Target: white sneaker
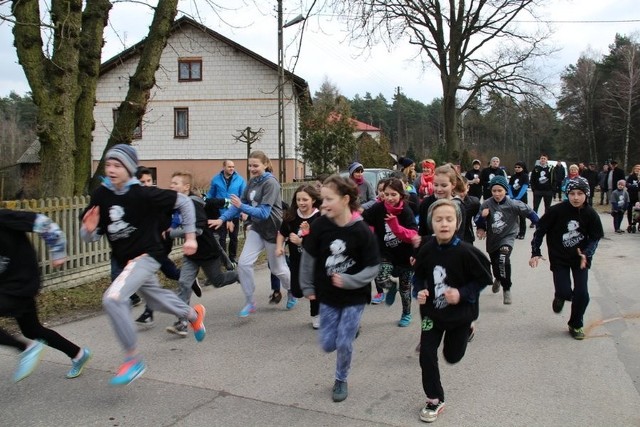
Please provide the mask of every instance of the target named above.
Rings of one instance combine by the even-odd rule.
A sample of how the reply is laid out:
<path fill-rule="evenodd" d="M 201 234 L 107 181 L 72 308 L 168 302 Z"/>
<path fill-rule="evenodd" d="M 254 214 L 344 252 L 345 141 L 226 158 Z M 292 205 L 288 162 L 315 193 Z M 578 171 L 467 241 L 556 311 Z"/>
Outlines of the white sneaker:
<path fill-rule="evenodd" d="M 320 325 L 320 320 L 319 315 L 315 315 L 317 316 L 312 316 L 312 325 L 313 329 L 319 329 Z"/>

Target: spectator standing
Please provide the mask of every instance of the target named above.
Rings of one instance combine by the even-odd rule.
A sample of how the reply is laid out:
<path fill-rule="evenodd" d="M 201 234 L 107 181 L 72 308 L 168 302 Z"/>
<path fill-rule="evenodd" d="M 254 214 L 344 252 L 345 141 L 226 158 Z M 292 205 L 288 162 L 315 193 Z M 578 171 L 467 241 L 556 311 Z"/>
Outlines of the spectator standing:
<path fill-rule="evenodd" d="M 558 201 L 562 200 L 562 191 L 561 187 L 562 183 L 566 176 L 567 172 L 562 162 L 563 161 L 558 161 L 555 166 L 553 170 L 553 185 L 554 193 L 552 199 L 556 199 L 556 195 Z"/>
<path fill-rule="evenodd" d="M 611 207 L 611 214 L 613 217 L 614 231 L 617 233 L 625 233 L 620 228 L 625 213 L 629 207 L 629 195 L 626 189 L 626 182 L 624 179 L 618 181 L 616 190 L 613 190 L 610 197 Z"/>
<path fill-rule="evenodd" d="M 525 163 L 520 161 L 515 163 L 514 168 L 514 174 L 510 177 L 508 193 L 509 198 L 520 201 L 526 205 L 528 202 L 527 192 L 529 185 L 529 176 Z M 526 233 L 526 220 L 524 217 L 520 217 L 519 222 L 519 232 L 515 239 L 523 240 Z"/>
<path fill-rule="evenodd" d="M 481 163 L 479 159 L 474 159 L 472 163 L 472 169 L 466 172 L 464 176 L 467 180 L 469 187 L 468 194 L 479 199 L 482 197 L 482 186 L 480 183 L 480 173 Z"/>
<path fill-rule="evenodd" d="M 488 200 L 492 197 L 491 190 L 490 181 L 496 176 L 503 176 L 506 180 L 507 176 L 505 171 L 500 168 L 500 159 L 497 157 L 492 157 L 492 158 L 488 167 L 483 169 L 480 175 L 480 183 L 482 187 L 482 196 L 484 200 Z"/>
<path fill-rule="evenodd" d="M 598 184 L 598 175 L 595 164 L 591 162 L 588 167 L 583 169 L 581 172 L 581 176 L 585 178 L 589 184 L 590 190 L 590 194 L 587 199 L 587 203 L 590 205 L 593 205 L 593 200 L 595 189 Z"/>
<path fill-rule="evenodd" d="M 609 165 L 605 163 L 602 168 L 602 169 L 598 174 L 598 183 L 600 190 L 600 205 L 604 205 L 606 199 L 606 204 L 609 204 L 607 181 L 607 178 L 609 170 Z"/>
<path fill-rule="evenodd" d="M 350 179 L 356 184 L 358 191 L 359 202 L 361 206 L 360 211 L 367 209 L 376 203 L 376 193 L 371 183 L 368 182 L 364 177 L 364 168 L 362 164 L 358 162 L 354 162 L 349 165 L 348 170 Z"/>
<path fill-rule="evenodd" d="M 636 231 L 633 221 L 633 208 L 636 203 L 639 199 L 639 193 L 638 195 L 639 187 L 640 164 L 636 164 L 629 175 L 626 180 L 626 186 L 629 196 L 630 202 L 627 209 L 627 215 L 628 223 L 627 232 L 631 233 Z"/>
<path fill-rule="evenodd" d="M 553 172 L 553 168 L 548 163 L 548 157 L 545 153 L 540 156 L 539 163 L 533 169 L 530 180 L 530 186 L 533 192 L 533 209 L 537 214 L 541 201 L 544 201 L 545 213 L 550 207 L 554 191 Z M 530 228 L 534 228 L 533 223 Z"/>
<path fill-rule="evenodd" d="M 234 162 L 226 159 L 223 163 L 223 169 L 216 175 L 212 178 L 209 190 L 206 195 L 207 199 L 213 198 L 228 199 L 233 195 L 241 197 L 246 187 L 246 183 L 243 177 L 236 172 Z M 223 249 L 226 247 L 226 239 L 228 233 L 229 239 L 229 243 L 227 253 L 232 263 L 236 263 L 238 241 L 239 223 L 239 218 L 237 217 L 229 221 L 232 225 L 228 224 L 215 231 L 218 234 L 220 243 Z M 227 211 L 226 207 L 220 210 L 221 215 Z"/>
<path fill-rule="evenodd" d="M 622 180 L 626 180 L 624 172 L 621 168 L 618 168 L 618 162 L 614 160 L 610 160 L 610 169 L 607 176 L 607 185 L 609 202 L 611 202 L 611 194 L 616 188 L 618 181 Z"/>

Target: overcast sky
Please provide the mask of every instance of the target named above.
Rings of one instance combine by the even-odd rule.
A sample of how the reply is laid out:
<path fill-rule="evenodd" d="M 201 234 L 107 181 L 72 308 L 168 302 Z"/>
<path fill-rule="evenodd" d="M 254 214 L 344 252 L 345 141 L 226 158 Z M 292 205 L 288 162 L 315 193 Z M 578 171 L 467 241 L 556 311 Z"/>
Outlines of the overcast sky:
<path fill-rule="evenodd" d="M 307 21 L 300 54 L 295 73 L 309 82 L 311 93 L 317 91 L 326 77 L 338 88 L 342 94 L 350 98 L 357 94 L 363 95 L 369 91 L 374 97 L 381 92 L 390 103 L 397 86 L 408 97 L 428 103 L 441 94 L 438 76 L 432 68 L 423 71 L 419 63 L 412 60 L 416 50 L 405 43 L 397 46 L 390 52 L 383 46 L 377 46 L 373 51 L 363 52 L 350 45 L 336 17 L 324 14 Z M 565 67 L 576 62 L 580 54 L 590 49 L 599 55 L 605 54 L 617 33 L 628 35 L 640 33 L 640 7 L 637 0 L 550 0 L 548 8 L 541 11 L 544 17 L 553 22 L 554 30 L 553 43 L 560 51 L 548 59 L 544 67 L 552 77 L 552 85 L 557 85 L 560 74 Z M 199 1 L 197 3 L 203 24 L 272 61 L 277 63 L 277 38 L 276 1 L 257 0 L 259 7 L 255 7 L 254 2 L 237 0 L 217 0 L 216 4 L 229 4 L 234 10 L 222 11 L 218 17 Z M 139 41 L 146 35 L 151 18 L 150 9 L 137 5 L 116 2 L 111 13 L 111 21 L 102 60 L 106 60 Z M 0 96 L 6 96 L 12 91 L 22 94 L 29 90 L 22 69 L 17 63 L 10 25 L 2 22 L 0 29 Z M 285 28 L 285 63 L 290 65 L 296 52 L 301 25 Z M 310 0 L 284 0 L 285 22 L 305 11 Z M 5 15 L 9 6 L 5 2 L 0 9 Z M 181 8 L 190 2 L 180 2 Z M 194 9 L 185 11 L 194 15 Z"/>

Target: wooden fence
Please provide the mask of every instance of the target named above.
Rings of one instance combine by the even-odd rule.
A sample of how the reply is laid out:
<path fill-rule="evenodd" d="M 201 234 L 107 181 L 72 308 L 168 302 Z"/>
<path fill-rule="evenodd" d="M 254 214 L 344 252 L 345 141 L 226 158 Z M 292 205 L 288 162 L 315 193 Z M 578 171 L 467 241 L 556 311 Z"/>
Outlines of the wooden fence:
<path fill-rule="evenodd" d="M 106 238 L 102 238 L 96 242 L 86 243 L 80 238 L 80 215 L 89 202 L 89 196 L 78 196 L 74 197 L 32 200 L 10 201 L 0 201 L 0 208 L 19 210 L 28 210 L 43 214 L 48 216 L 61 227 L 67 238 L 67 244 L 68 260 L 62 268 L 52 269 L 48 251 L 44 242 L 37 234 L 31 233 L 30 238 L 38 254 L 40 273 L 43 279 L 43 285 L 46 289 L 69 288 L 74 287 L 108 277 L 110 270 L 110 247 Z M 282 196 L 284 201 L 290 204 L 294 191 L 301 183 L 292 183 L 282 185 Z M 174 248 L 174 253 L 176 257 L 180 252 L 179 248 Z"/>

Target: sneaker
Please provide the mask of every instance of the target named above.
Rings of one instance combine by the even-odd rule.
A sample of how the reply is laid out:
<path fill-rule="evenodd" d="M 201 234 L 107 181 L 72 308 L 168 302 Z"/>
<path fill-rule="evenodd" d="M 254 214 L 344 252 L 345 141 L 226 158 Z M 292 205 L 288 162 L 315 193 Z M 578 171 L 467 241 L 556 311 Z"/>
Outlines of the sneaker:
<path fill-rule="evenodd" d="M 536 228 L 535 224 L 531 223 L 533 224 L 530 224 L 530 228 L 533 228 L 531 229 Z"/>
<path fill-rule="evenodd" d="M 553 300 L 552 304 L 552 308 L 555 314 L 556 313 L 560 313 L 563 309 L 565 302 L 563 299 L 556 297 Z"/>
<path fill-rule="evenodd" d="M 437 417 L 441 414 L 445 407 L 445 403 L 446 402 L 442 401 L 436 404 L 431 403 L 427 403 L 424 408 L 420 412 L 420 417 L 421 421 L 429 423 L 436 421 Z"/>
<path fill-rule="evenodd" d="M 130 302 L 132 307 L 136 307 L 140 305 L 142 301 L 140 297 L 135 293 L 130 296 Z"/>
<path fill-rule="evenodd" d="M 270 295 L 269 300 L 269 304 L 277 304 L 281 301 L 282 297 L 282 296 L 281 292 L 277 291 L 275 291 Z"/>
<path fill-rule="evenodd" d="M 388 306 L 392 306 L 395 301 L 396 296 L 397 292 L 397 284 L 393 283 L 386 295 L 385 300 L 385 304 Z"/>
<path fill-rule="evenodd" d="M 509 305 L 513 302 L 512 301 L 510 290 L 504 290 L 503 295 L 503 304 L 508 305 Z"/>
<path fill-rule="evenodd" d="M 196 278 L 192 284 L 191 288 L 193 292 L 196 296 L 200 298 L 202 295 L 202 288 L 199 282 L 198 278 Z"/>
<path fill-rule="evenodd" d="M 188 326 L 186 321 L 182 320 L 177 320 L 173 325 L 166 328 L 166 331 L 180 336 L 185 338 L 188 334 Z"/>
<path fill-rule="evenodd" d="M 143 374 L 146 369 L 146 367 L 143 361 L 139 359 L 135 358 L 130 359 L 125 361 L 120 367 L 117 374 L 109 381 L 109 384 L 115 386 L 121 386 L 128 385 Z"/>
<path fill-rule="evenodd" d="M 347 398 L 348 394 L 348 389 L 347 382 L 345 381 L 336 380 L 333 387 L 332 394 L 332 398 L 334 402 L 339 402 L 343 401 Z"/>
<path fill-rule="evenodd" d="M 523 234 L 518 234 L 516 237 L 516 239 L 520 240 L 524 240 L 525 239 L 525 235 Z"/>
<path fill-rule="evenodd" d="M 410 324 L 412 319 L 412 315 L 410 313 L 408 314 L 404 314 L 402 315 L 400 321 L 399 319 L 398 326 L 401 327 L 406 327 Z"/>
<path fill-rule="evenodd" d="M 242 308 L 238 314 L 238 316 L 243 318 L 248 316 L 256 312 L 256 307 L 255 303 L 251 303 L 246 305 Z"/>
<path fill-rule="evenodd" d="M 317 316 L 312 316 L 312 325 L 313 329 L 319 329 L 320 325 L 320 320 L 319 315 L 315 315 Z"/>
<path fill-rule="evenodd" d="M 628 232 L 626 233 L 630 233 L 632 232 L 632 228 L 631 225 L 629 225 L 626 230 Z"/>
<path fill-rule="evenodd" d="M 82 357 L 77 361 L 72 361 L 72 367 L 66 375 L 66 378 L 71 379 L 80 376 L 86 364 L 91 358 L 92 354 L 88 348 L 84 348 Z"/>
<path fill-rule="evenodd" d="M 21 357 L 16 372 L 14 373 L 13 380 L 16 383 L 27 377 L 34 371 L 38 364 L 41 357 L 42 353 L 46 347 L 42 341 L 35 341 L 32 346 L 28 348 L 21 353 Z"/>
<path fill-rule="evenodd" d="M 382 292 L 375 294 L 371 301 L 371 304 L 376 305 L 381 303 L 385 301 L 385 293 L 383 292 Z"/>
<path fill-rule="evenodd" d="M 145 309 L 145 310 L 135 321 L 137 325 L 145 327 L 150 327 L 154 325 L 153 311 L 148 309 Z"/>
<path fill-rule="evenodd" d="M 494 293 L 498 293 L 500 289 L 501 285 L 500 280 L 496 278 L 493 283 L 492 286 L 492 292 Z"/>
<path fill-rule="evenodd" d="M 196 320 L 189 322 L 193 330 L 196 341 L 200 342 L 204 340 L 206 333 L 206 329 L 203 322 L 205 317 L 206 311 L 205 307 L 201 304 L 197 304 L 193 307 L 197 315 Z"/>
<path fill-rule="evenodd" d="M 569 332 L 572 337 L 577 340 L 583 340 L 585 337 L 584 331 L 582 327 L 578 328 L 569 327 Z"/>
<path fill-rule="evenodd" d="M 298 302 L 298 299 L 291 294 L 291 292 L 289 292 L 287 298 L 286 309 L 289 310 L 293 309 Z"/>

